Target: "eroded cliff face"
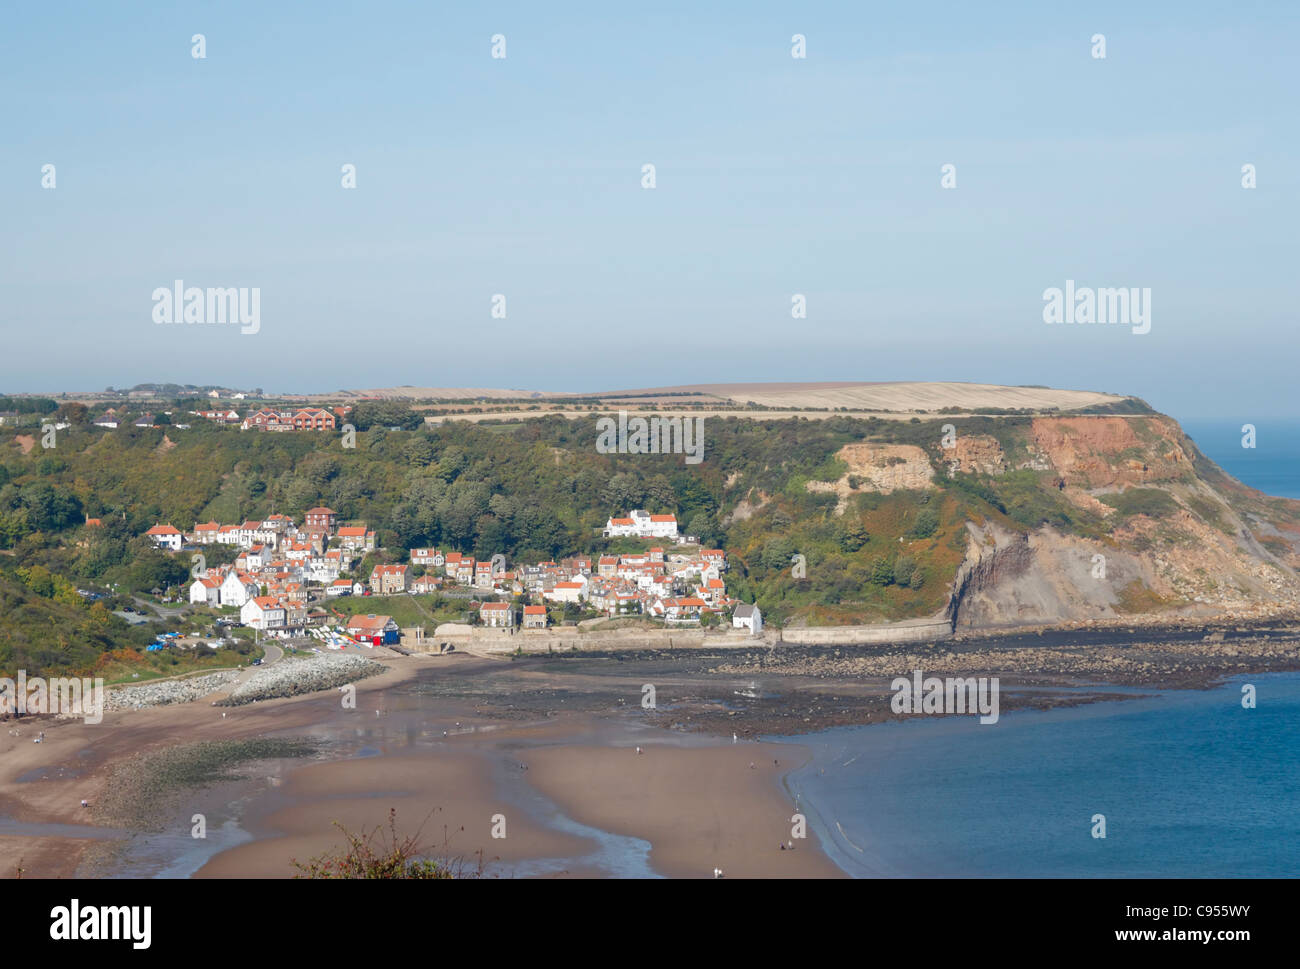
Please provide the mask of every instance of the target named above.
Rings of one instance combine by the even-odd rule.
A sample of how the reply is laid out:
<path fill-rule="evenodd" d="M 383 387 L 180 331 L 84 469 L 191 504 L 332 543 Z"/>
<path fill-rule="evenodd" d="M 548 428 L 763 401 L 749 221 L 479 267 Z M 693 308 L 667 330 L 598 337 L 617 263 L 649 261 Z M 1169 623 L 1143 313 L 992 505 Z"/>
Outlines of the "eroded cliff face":
<path fill-rule="evenodd" d="M 912 445 L 873 444 L 864 442 L 845 445 L 836 455 L 848 466 L 848 471 L 835 482 L 809 481 L 806 486 L 809 491 L 833 493 L 838 495 L 837 514 L 843 514 L 849 497 L 857 490 L 869 490 L 887 493 L 897 490 L 929 489 L 933 487 L 934 469 L 928 456 L 922 448 Z"/>
<path fill-rule="evenodd" d="M 948 613 L 957 629 L 1005 625 L 1131 619 L 1138 617 L 1260 617 L 1300 610 L 1300 502 L 1267 497 L 1233 480 L 1205 458 L 1174 421 L 1160 415 L 1137 417 L 1055 417 L 1034 419 L 1020 443 L 1030 458 L 1044 462 L 1061 497 L 1102 524 L 1090 535 L 1070 534 L 1053 527 L 1018 529 L 992 520 L 968 523 L 970 539 L 965 560 L 954 579 Z M 1001 475 L 986 442 L 956 453 L 961 469 Z M 1125 499 L 1142 498 L 1142 503 L 1125 508 Z"/>
<path fill-rule="evenodd" d="M 1028 533 L 1010 532 L 992 523 L 968 524 L 971 539 L 966 558 L 955 580 L 947 614 L 957 630 L 1029 624 L 1048 624 L 1129 618 L 1141 613 L 1199 614 L 1210 615 L 1220 611 L 1206 602 L 1196 606 L 1178 591 L 1191 589 L 1175 575 L 1167 573 L 1157 559 L 1112 543 L 1066 535 L 1047 527 Z M 1211 590 L 1198 586 L 1202 594 Z"/>
<path fill-rule="evenodd" d="M 1063 477 L 1067 484 L 1087 489 L 1147 485 L 1181 480 L 1193 473 L 1193 459 L 1186 446 L 1188 441 L 1175 421 L 1164 416 L 1146 416 L 1133 418 L 1097 416 L 1034 418 L 1027 447 Z"/>

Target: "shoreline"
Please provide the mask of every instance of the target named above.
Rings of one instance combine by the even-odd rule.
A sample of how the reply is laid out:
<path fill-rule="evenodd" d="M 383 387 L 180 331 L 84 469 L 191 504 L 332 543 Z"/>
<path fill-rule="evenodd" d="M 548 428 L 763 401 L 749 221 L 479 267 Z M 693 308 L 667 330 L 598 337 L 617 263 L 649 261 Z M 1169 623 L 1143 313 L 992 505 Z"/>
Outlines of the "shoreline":
<path fill-rule="evenodd" d="M 775 754 L 780 772 L 747 769 L 755 741 L 778 737 L 788 744 L 802 734 L 898 719 L 889 708 L 889 668 L 915 662 L 931 674 L 1004 671 L 1002 711 L 1055 708 L 1139 697 L 1156 691 L 1212 688 L 1236 675 L 1300 670 L 1298 633 L 1283 628 L 1271 637 L 1251 628 L 1160 643 L 1097 632 L 1122 644 L 1071 646 L 1066 629 L 969 643 L 905 644 L 894 650 L 799 646 L 722 655 L 692 650 L 646 650 L 632 656 L 582 653 L 512 659 L 457 654 L 400 656 L 385 660 L 383 673 L 357 682 L 358 709 L 344 719 L 334 690 L 223 709 L 201 701 L 108 713 L 100 726 L 34 717 L 0 723 L 0 877 L 12 876 L 21 858 L 26 876 L 77 876 L 83 858 L 107 857 L 113 831 L 135 824 L 127 844 L 139 842 L 141 817 L 102 815 L 101 800 L 111 777 L 152 754 L 201 742 L 244 743 L 257 738 L 323 738 L 334 744 L 325 755 L 275 769 L 280 809 L 253 810 L 249 826 L 236 826 L 254 840 L 213 853 L 199 867 L 203 876 L 233 877 L 247 861 L 246 874 L 290 875 L 253 864 L 259 847 L 280 841 L 302 860 L 340 841 L 312 803 L 326 789 L 358 795 L 349 773 L 374 771 L 367 761 L 391 760 L 378 788 L 400 800 L 401 816 L 417 822 L 435 807 L 471 834 L 457 847 L 528 875 L 666 874 L 670 877 L 709 874 L 715 866 L 738 875 L 793 877 L 844 874 L 812 837 L 790 854 L 776 849 L 788 837 L 795 793 L 787 780 L 797 756 Z M 338 797 L 339 814 L 353 826 L 374 827 L 388 816 L 383 799 Z M 1131 665 L 1109 666 L 1105 678 L 1069 668 L 1070 657 L 1106 658 L 1108 650 Z M 511 818 L 509 837 L 497 844 L 487 839 L 487 819 L 498 812 Z M 698 789 L 685 830 L 661 824 Z M 659 689 L 659 708 L 639 710 L 642 683 Z M 329 777 L 328 783 L 297 792 L 293 775 Z M 360 753 L 371 734 L 382 737 L 380 758 Z M 341 724 L 362 740 L 340 746 Z M 424 743 L 421 763 L 399 760 Z M 719 817 L 732 817 L 727 837 L 716 833 Z M 198 788 L 179 795 L 187 803 L 204 797 Z M 749 806 L 768 805 L 761 824 Z M 722 775 L 731 777 L 724 790 L 709 786 Z M 626 799 L 627 790 L 641 790 L 641 801 Z M 756 844 L 752 859 L 737 847 Z M 43 744 L 30 742 L 43 729 Z"/>
<path fill-rule="evenodd" d="M 400 822 L 424 821 L 457 833 L 448 846 L 455 857 L 487 861 L 487 877 L 521 871 L 542 876 L 608 876 L 609 869 L 582 863 L 593 855 L 594 839 L 562 830 L 553 817 L 535 817 L 538 795 L 558 806 L 562 821 L 632 841 L 640 832 L 594 823 L 584 810 L 570 811 L 559 776 L 594 757 L 613 756 L 640 768 L 652 763 L 635 752 L 634 738 L 653 754 L 654 771 L 689 789 L 716 773 L 718 763 L 737 763 L 749 753 L 701 736 L 687 738 L 598 718 L 569 715 L 517 725 L 500 722 L 464 703 L 445 714 L 460 729 L 436 750 L 407 754 L 384 749 L 381 756 L 334 752 L 294 763 L 258 760 L 259 776 L 243 784 L 242 797 L 254 805 L 237 823 L 252 840 L 213 852 L 198 866 L 195 877 L 286 877 L 293 874 L 289 858 L 303 862 L 342 843 L 336 820 L 352 831 L 377 827 L 395 807 Z M 75 877 L 84 873 L 83 861 L 103 874 L 121 873 L 124 847 L 138 855 L 157 838 L 179 839 L 193 805 L 211 788 L 242 790 L 219 776 L 204 787 L 168 792 L 177 803 L 161 811 L 171 833 L 159 832 L 145 810 L 131 811 L 132 798 L 106 799 L 108 784 L 144 787 L 136 801 L 161 796 L 141 781 L 143 764 L 209 742 L 232 744 L 267 737 L 314 737 L 371 726 L 368 712 L 378 705 L 382 725 L 403 734 L 428 713 L 393 692 L 436 664 L 418 659 L 391 661 L 383 674 L 358 683 L 358 708 L 345 728 L 334 696 L 318 694 L 261 702 L 233 713 L 198 702 L 115 712 L 93 727 L 75 720 L 44 724 L 45 742 L 31 745 L 28 730 L 0 740 L 0 870 L 11 874 L 21 861 L 25 877 Z M 770 822 L 785 826 L 793 807 L 770 771 L 757 772 L 677 808 L 683 830 L 651 833 L 651 856 L 698 852 L 710 862 L 693 873 L 707 875 L 714 867 L 761 876 L 746 863 L 754 805 L 764 805 Z M 766 874 L 838 874 L 838 870 L 815 848 L 789 853 L 789 864 Z M 735 834 L 716 851 L 707 844 L 719 813 L 736 814 Z M 524 793 L 499 783 L 505 764 L 529 763 L 518 775 L 532 790 Z M 500 814 L 509 819 L 506 839 L 489 840 L 490 820 Z M 687 874 L 685 865 L 648 867 L 643 875 Z M 629 775 L 610 761 L 608 773 L 620 788 Z M 266 780 L 273 789 L 268 799 L 254 789 Z M 700 835 L 691 830 L 691 816 L 699 817 Z M 91 800 L 91 810 L 80 809 L 81 797 Z M 764 844 L 779 840 L 765 831 Z M 438 722 L 425 732 L 441 734 Z M 797 760 L 790 748 L 788 770 Z"/>

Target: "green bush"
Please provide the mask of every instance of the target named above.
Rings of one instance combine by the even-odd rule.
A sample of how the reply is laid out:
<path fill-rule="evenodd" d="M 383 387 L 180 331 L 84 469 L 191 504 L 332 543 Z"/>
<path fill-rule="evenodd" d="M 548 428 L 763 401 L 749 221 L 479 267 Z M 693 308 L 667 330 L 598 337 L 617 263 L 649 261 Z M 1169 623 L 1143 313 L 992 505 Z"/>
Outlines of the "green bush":
<path fill-rule="evenodd" d="M 919 513 L 913 524 L 907 533 L 907 537 L 917 539 L 931 538 L 937 531 L 939 526 L 939 516 L 933 509 L 924 508 Z"/>
<path fill-rule="evenodd" d="M 1153 488 L 1129 488 L 1122 492 L 1099 496 L 1102 502 L 1114 508 L 1124 517 L 1143 515 L 1154 518 L 1164 518 L 1176 513 L 1180 506 L 1168 492 Z"/>

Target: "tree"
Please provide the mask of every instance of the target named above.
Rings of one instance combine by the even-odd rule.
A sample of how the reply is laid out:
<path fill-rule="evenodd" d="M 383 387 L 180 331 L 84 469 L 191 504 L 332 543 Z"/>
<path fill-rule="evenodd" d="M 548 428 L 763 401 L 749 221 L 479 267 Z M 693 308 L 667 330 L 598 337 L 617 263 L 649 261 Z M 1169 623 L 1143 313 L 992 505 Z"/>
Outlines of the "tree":
<path fill-rule="evenodd" d="M 788 537 L 782 536 L 770 540 L 764 545 L 761 560 L 764 567 L 771 571 L 780 571 L 788 567 L 795 552 L 794 542 Z"/>
<path fill-rule="evenodd" d="M 706 546 L 713 546 L 723 544 L 723 534 L 717 526 L 713 516 L 705 512 L 699 512 L 690 522 L 685 534 L 697 536 L 702 544 Z"/>
<path fill-rule="evenodd" d="M 860 550 L 869 540 L 869 534 L 863 521 L 858 518 L 849 518 L 842 524 L 839 537 L 839 543 L 842 550 L 850 553 Z"/>
<path fill-rule="evenodd" d="M 929 508 L 924 508 L 918 514 L 916 519 L 908 533 L 908 537 L 919 539 L 932 537 L 937 531 L 939 524 L 939 518 L 935 511 Z"/>
<path fill-rule="evenodd" d="M 67 422 L 74 425 L 79 425 L 88 422 L 89 408 L 84 404 L 77 402 L 66 402 L 59 407 L 55 415 L 57 420 Z"/>
<path fill-rule="evenodd" d="M 629 472 L 618 472 L 610 478 L 604 489 L 602 497 L 604 503 L 611 511 L 624 513 L 642 506 L 645 490 L 638 478 Z"/>

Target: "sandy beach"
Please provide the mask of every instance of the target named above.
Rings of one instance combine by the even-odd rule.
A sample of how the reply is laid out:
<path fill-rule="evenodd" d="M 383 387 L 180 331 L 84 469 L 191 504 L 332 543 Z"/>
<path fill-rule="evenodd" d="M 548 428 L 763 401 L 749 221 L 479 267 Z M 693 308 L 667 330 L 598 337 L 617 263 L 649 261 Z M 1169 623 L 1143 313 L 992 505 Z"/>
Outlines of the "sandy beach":
<path fill-rule="evenodd" d="M 390 660 L 388 672 L 359 683 L 357 710 L 342 710 L 336 693 L 316 694 L 223 710 L 201 702 L 107 714 L 98 726 L 76 721 L 7 723 L 0 737 L 0 871 L 11 877 L 21 863 L 25 877 L 65 877 L 115 873 L 86 863 L 113 846 L 141 844 L 119 787 L 137 782 L 141 763 L 200 741 L 227 744 L 265 737 L 302 737 L 324 744 L 325 753 L 302 760 L 271 760 L 236 783 L 214 778 L 213 795 L 237 801 L 238 824 L 253 840 L 208 857 L 193 873 L 199 877 L 291 877 L 294 858 L 301 863 L 344 843 L 338 824 L 353 832 L 377 828 L 395 808 L 401 834 L 414 834 L 434 854 L 459 859 L 490 877 L 565 877 L 628 874 L 710 877 L 717 866 L 729 877 L 789 877 L 839 874 L 810 836 L 790 852 L 778 848 L 791 838 L 792 803 L 780 779 L 809 756 L 801 747 L 720 740 L 574 712 L 502 718 L 473 699 L 428 698 L 404 689 L 424 670 L 426 678 L 473 668 L 477 659 L 406 657 Z M 191 811 L 206 803 L 200 790 L 184 790 L 157 823 L 176 840 L 184 838 Z"/>
<path fill-rule="evenodd" d="M 806 748 L 782 744 L 749 744 L 683 748 L 647 742 L 637 754 L 635 749 L 567 746 L 538 749 L 525 755 L 533 784 L 582 823 L 648 840 L 651 844 L 650 861 L 658 871 L 673 877 L 712 877 L 715 867 L 727 877 L 830 877 L 842 874 L 819 850 L 811 831 L 806 840 L 792 840 L 793 806 L 779 784 L 783 773 L 809 760 Z M 794 850 L 781 850 L 782 843 L 794 844 Z"/>

